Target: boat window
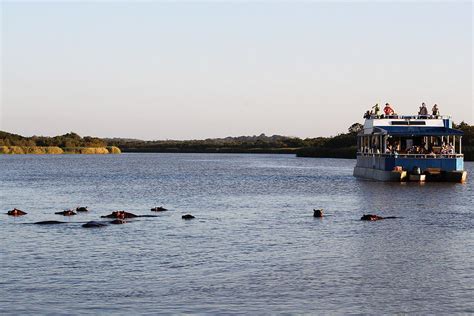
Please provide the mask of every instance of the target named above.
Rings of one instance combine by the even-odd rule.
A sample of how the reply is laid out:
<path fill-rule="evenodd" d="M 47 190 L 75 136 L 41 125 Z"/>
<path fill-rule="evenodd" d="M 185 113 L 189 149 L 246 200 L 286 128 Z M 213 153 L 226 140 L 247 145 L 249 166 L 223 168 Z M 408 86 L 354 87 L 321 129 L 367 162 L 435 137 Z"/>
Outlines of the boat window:
<path fill-rule="evenodd" d="M 424 121 L 391 121 L 391 125 L 426 125 L 426 122 Z"/>

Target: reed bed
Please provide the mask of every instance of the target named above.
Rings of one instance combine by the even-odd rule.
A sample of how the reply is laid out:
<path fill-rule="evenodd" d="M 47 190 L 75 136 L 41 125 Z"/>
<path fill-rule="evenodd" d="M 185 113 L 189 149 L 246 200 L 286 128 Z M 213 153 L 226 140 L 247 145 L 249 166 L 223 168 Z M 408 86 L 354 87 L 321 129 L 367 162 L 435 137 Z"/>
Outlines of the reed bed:
<path fill-rule="evenodd" d="M 0 154 L 120 154 L 121 152 L 119 148 L 114 146 L 104 147 L 74 147 L 62 148 L 55 146 L 0 146 Z"/>

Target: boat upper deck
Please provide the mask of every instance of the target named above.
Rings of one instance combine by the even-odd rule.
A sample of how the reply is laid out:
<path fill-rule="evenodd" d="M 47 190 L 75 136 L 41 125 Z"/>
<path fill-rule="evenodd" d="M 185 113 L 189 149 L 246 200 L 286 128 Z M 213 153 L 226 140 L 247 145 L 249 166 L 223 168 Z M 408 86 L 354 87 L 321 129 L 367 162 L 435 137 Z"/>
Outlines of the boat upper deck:
<path fill-rule="evenodd" d="M 453 128 L 451 117 L 447 116 L 433 115 L 371 115 L 366 117 L 363 129 L 358 133 L 358 155 L 373 155 L 388 156 L 395 155 L 420 159 L 427 158 L 459 158 L 463 157 L 461 150 L 461 143 L 463 132 Z"/>
<path fill-rule="evenodd" d="M 366 119 L 364 125 L 364 129 L 362 134 L 366 135 L 373 134 L 384 134 L 402 136 L 433 136 L 462 135 L 462 131 L 457 130 L 452 128 L 452 121 L 450 117 L 446 116 L 424 116 L 420 115 L 410 116 L 402 116 L 395 115 L 391 116 L 372 116 Z"/>

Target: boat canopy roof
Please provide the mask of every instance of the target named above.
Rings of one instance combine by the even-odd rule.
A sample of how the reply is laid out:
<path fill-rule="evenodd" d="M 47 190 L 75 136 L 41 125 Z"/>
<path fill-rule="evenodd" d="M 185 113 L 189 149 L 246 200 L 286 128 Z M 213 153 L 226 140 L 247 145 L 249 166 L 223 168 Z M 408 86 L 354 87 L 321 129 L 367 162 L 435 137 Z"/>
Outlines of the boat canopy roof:
<path fill-rule="evenodd" d="M 461 136 L 464 134 L 463 131 L 451 128 L 445 127 L 433 127 L 403 126 L 385 126 L 381 127 L 373 127 L 373 134 L 378 134 L 398 136 L 446 136 L 450 135 Z"/>

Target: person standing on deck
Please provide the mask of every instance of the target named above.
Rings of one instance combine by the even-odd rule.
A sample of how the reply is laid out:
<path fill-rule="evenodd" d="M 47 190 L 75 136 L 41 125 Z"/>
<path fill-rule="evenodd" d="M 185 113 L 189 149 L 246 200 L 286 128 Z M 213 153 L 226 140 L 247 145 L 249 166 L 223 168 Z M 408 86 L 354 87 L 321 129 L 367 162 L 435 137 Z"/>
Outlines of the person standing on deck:
<path fill-rule="evenodd" d="M 390 115 L 394 115 L 395 113 L 393 109 L 388 102 L 387 104 L 386 102 L 384 110 L 384 114 L 387 116 Z"/>
<path fill-rule="evenodd" d="M 379 107 L 378 103 L 376 104 L 371 108 L 375 110 L 373 112 L 375 116 L 379 116 L 380 111 L 380 107 Z"/>
<path fill-rule="evenodd" d="M 428 111 L 425 103 L 423 102 L 420 108 L 418 115 L 422 116 L 426 116 L 428 115 Z"/>
<path fill-rule="evenodd" d="M 434 104 L 432 110 L 432 115 L 436 117 L 440 115 L 439 112 L 439 108 L 438 110 L 437 104 Z"/>

